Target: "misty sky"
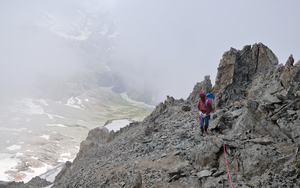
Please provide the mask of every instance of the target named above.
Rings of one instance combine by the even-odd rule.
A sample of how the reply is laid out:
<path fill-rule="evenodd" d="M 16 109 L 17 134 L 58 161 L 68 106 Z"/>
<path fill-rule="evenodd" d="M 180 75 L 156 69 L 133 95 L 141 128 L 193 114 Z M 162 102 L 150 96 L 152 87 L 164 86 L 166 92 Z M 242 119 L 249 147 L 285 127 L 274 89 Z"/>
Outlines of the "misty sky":
<path fill-rule="evenodd" d="M 196 83 L 202 81 L 205 75 L 211 75 L 211 79 L 214 85 L 218 65 L 223 54 L 231 48 L 241 49 L 246 45 L 250 45 L 261 42 L 268 46 L 277 56 L 280 63 L 285 63 L 291 53 L 297 63 L 300 58 L 299 44 L 300 40 L 300 1 L 262 0 L 229 1 L 171 0 L 103 0 L 96 1 L 62 0 L 42 1 L 38 0 L 18 1 L 0 0 L 0 86 L 6 90 L 23 85 L 41 74 L 48 74 L 52 76 L 61 75 L 76 74 L 76 70 L 80 69 L 83 59 L 80 51 L 82 44 L 94 44 L 89 46 L 99 46 L 99 53 L 107 51 L 105 57 L 108 64 L 112 63 L 128 82 L 146 82 L 152 85 L 159 91 L 161 96 L 171 95 L 177 98 L 187 98 Z M 97 35 L 107 36 L 105 40 L 94 40 L 91 36 L 97 37 Z M 108 49 L 115 50 L 103 50 L 103 44 Z M 66 45 L 63 41 L 72 41 Z"/>

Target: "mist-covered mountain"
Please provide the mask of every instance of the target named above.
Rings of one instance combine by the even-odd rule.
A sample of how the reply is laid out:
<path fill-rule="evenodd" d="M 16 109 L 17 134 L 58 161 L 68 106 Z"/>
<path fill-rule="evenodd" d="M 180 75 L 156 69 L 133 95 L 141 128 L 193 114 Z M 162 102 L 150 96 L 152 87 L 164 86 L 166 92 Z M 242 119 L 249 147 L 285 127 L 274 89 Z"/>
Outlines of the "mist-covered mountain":
<path fill-rule="evenodd" d="M 7 23 L 7 29 L 4 34 L 7 34 L 6 40 L 2 40 L 6 53 L 1 56 L 2 62 L 8 62 L 5 72 L 2 75 L 6 81 L 1 80 L 1 84 L 6 91 L 1 98 L 2 103 L 6 101 L 3 97 L 10 98 L 14 96 L 18 97 L 20 92 L 24 96 L 39 98 L 46 98 L 58 100 L 66 100 L 73 96 L 83 94 L 92 88 L 101 87 L 112 87 L 114 92 L 121 93 L 126 92 L 129 97 L 137 101 L 145 102 L 150 104 L 154 104 L 158 102 L 152 86 L 144 81 L 136 79 L 138 77 L 130 76 L 132 67 L 127 66 L 126 62 L 121 66 L 118 58 L 116 58 L 114 53 L 120 42 L 120 34 L 116 27 L 118 21 L 111 12 L 109 2 L 104 1 L 84 3 L 75 1 L 65 1 L 58 5 L 49 3 L 23 4 L 29 10 L 21 9 L 19 17 L 8 13 L 8 17 L 12 19 L 15 17 L 20 18 L 22 13 L 28 15 L 18 21 L 11 23 Z M 15 74 L 8 74 L 12 72 Z"/>
<path fill-rule="evenodd" d="M 208 75 L 204 81 L 196 84 L 191 94 L 187 100 L 182 99 L 178 100 L 168 96 L 166 100 L 160 103 L 150 115 L 142 121 L 133 123 L 116 132 L 99 127 L 90 131 L 86 140 L 81 143 L 80 150 L 73 163 L 67 162 L 62 171 L 58 174 L 52 187 L 182 187 L 281 187 L 299 187 L 299 96 L 299 62 L 295 64 L 291 55 L 285 65 L 279 64 L 276 55 L 264 44 L 246 45 L 242 50 L 231 49 L 225 53 L 219 65 L 216 83 L 213 88 Z M 213 91 L 216 96 L 214 110 L 207 135 L 201 136 L 199 128 L 199 116 L 197 110 L 197 93 Z"/>
<path fill-rule="evenodd" d="M 37 175 L 48 179 L 60 169 L 62 164 L 68 160 L 73 160 L 79 149 L 80 142 L 86 137 L 89 130 L 95 127 L 102 126 L 107 120 L 127 118 L 130 122 L 141 120 L 150 113 L 154 106 L 147 105 L 154 102 L 154 93 L 144 91 L 143 88 L 137 88 L 126 80 L 114 69 L 111 57 L 118 46 L 118 32 L 115 27 L 116 21 L 110 14 L 109 10 L 99 10 L 84 3 L 72 1 L 66 1 L 57 6 L 53 4 L 28 2 L 22 5 L 24 9 L 19 9 L 19 15 L 7 13 L 9 21 L 15 17 L 20 20 L 7 24 L 6 39 L 1 38 L 4 53 L 0 56 L 3 63 L 7 64 L 6 69 L 1 71 L 3 78 L 0 83 L 3 92 L 0 95 L 0 138 L 1 142 L 0 149 L 0 179 L 4 181 L 28 181 L 33 177 Z"/>

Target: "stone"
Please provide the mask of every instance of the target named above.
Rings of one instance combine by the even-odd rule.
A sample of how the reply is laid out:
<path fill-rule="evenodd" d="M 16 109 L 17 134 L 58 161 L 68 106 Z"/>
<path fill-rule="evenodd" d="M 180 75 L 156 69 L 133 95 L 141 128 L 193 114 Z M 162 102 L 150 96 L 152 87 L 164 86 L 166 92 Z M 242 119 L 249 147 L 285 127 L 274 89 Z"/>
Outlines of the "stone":
<path fill-rule="evenodd" d="M 64 165 L 61 171 L 57 174 L 55 178 L 55 182 L 56 182 L 61 179 L 61 177 L 67 173 L 72 163 L 69 161 L 67 161 Z"/>
<path fill-rule="evenodd" d="M 189 106 L 182 106 L 182 110 L 186 112 L 191 110 L 191 107 Z"/>
<path fill-rule="evenodd" d="M 293 66 L 294 60 L 293 55 L 290 55 L 284 67 L 284 70 L 280 78 L 281 83 L 286 90 L 289 86 L 289 82 L 290 83 L 293 76 Z"/>
<path fill-rule="evenodd" d="M 244 109 L 240 109 L 236 110 L 231 112 L 231 113 L 234 118 L 238 117 L 238 116 L 242 115 L 242 114 L 244 111 Z"/>
<path fill-rule="evenodd" d="M 235 108 L 240 108 L 241 107 L 241 103 L 239 101 L 235 101 L 233 105 L 234 105 Z"/>
<path fill-rule="evenodd" d="M 168 155 L 165 153 L 164 152 L 161 156 L 161 158 L 166 157 Z"/>
<path fill-rule="evenodd" d="M 296 97 L 299 98 L 300 98 L 300 91 L 297 91 L 295 94 Z"/>
<path fill-rule="evenodd" d="M 211 82 L 210 77 L 211 76 L 207 75 L 203 78 L 205 79 L 201 82 L 196 84 L 193 89 L 192 93 L 189 95 L 188 100 L 189 100 L 193 103 L 198 102 L 199 98 L 198 95 L 200 92 L 209 93 L 212 91 L 212 86 Z"/>
<path fill-rule="evenodd" d="M 244 150 L 241 152 L 241 156 L 240 156 L 243 161 L 243 166 L 244 174 L 251 177 L 255 176 L 259 176 L 263 174 L 265 170 L 269 168 L 275 161 L 276 157 L 276 153 L 273 149 L 272 151 L 268 146 L 258 145 L 260 144 L 255 144 L 254 146 L 248 147 Z"/>
<path fill-rule="evenodd" d="M 287 110 L 287 113 L 292 116 L 292 115 L 296 114 L 296 111 L 292 110 Z"/>
<path fill-rule="evenodd" d="M 50 182 L 45 179 L 40 178 L 40 177 L 37 176 L 33 178 L 26 184 L 33 187 L 44 187 L 48 186 L 52 184 L 52 182 Z"/>
<path fill-rule="evenodd" d="M 269 145 L 273 143 L 272 141 L 266 138 L 254 138 L 256 139 L 252 139 L 248 141 L 251 142 L 255 144 L 265 145 Z"/>
<path fill-rule="evenodd" d="M 179 174 L 176 174 L 170 178 L 169 182 L 171 182 L 177 180 L 181 177 Z"/>
<path fill-rule="evenodd" d="M 198 180 L 199 179 L 201 179 L 202 178 L 211 176 L 212 172 L 208 170 L 204 170 L 197 173 Z"/>
<path fill-rule="evenodd" d="M 220 140 L 213 137 L 210 137 L 205 140 L 195 149 L 196 157 L 196 164 L 200 165 L 201 166 L 205 166 L 211 168 L 212 168 L 216 167 L 217 163 L 217 154 L 223 146 L 222 142 Z"/>
<path fill-rule="evenodd" d="M 132 187 L 135 188 L 142 188 L 143 187 L 142 182 L 142 177 L 140 173 L 138 173 L 138 175 L 133 179 L 132 184 L 133 184 Z"/>
<path fill-rule="evenodd" d="M 167 99 L 165 100 L 165 104 L 168 105 L 173 105 L 175 100 L 174 97 L 170 96 L 167 95 Z"/>

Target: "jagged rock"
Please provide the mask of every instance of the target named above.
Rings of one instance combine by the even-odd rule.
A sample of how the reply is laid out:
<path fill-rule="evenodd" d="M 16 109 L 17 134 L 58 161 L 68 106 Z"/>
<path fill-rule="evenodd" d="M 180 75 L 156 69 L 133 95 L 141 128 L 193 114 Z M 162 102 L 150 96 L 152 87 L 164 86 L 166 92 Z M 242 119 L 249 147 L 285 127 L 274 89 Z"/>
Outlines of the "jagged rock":
<path fill-rule="evenodd" d="M 271 149 L 267 146 L 256 144 L 255 145 L 245 148 L 241 153 L 241 158 L 243 162 L 242 164 L 244 175 L 247 177 L 259 176 L 263 174 L 265 170 L 269 168 L 271 164 L 275 161 L 276 157 L 276 151 L 275 151 Z"/>
<path fill-rule="evenodd" d="M 86 139 L 98 144 L 105 144 L 106 142 L 106 138 L 109 132 L 107 128 L 103 127 L 98 127 L 96 128 L 91 131 L 90 130 Z"/>
<path fill-rule="evenodd" d="M 220 140 L 213 137 L 209 137 L 200 144 L 202 145 L 197 146 L 196 150 L 195 148 L 196 156 L 196 164 L 208 167 L 213 168 L 217 166 L 217 160 L 220 150 L 221 152 L 222 147 L 222 143 Z"/>
<path fill-rule="evenodd" d="M 37 176 L 33 178 L 28 182 L 27 183 L 21 182 L 6 182 L 0 181 L 0 188 L 34 188 L 45 187 L 51 185 L 52 183 L 48 181 Z"/>
<path fill-rule="evenodd" d="M 197 175 L 198 179 L 202 179 L 200 178 L 211 176 L 212 172 L 208 170 L 204 170 L 197 173 Z"/>
<path fill-rule="evenodd" d="M 290 56 L 287 61 L 284 67 L 284 70 L 280 78 L 281 83 L 285 89 L 288 89 L 289 85 L 290 81 L 291 82 L 293 75 L 293 66 L 294 60 L 293 55 L 290 55 Z"/>
<path fill-rule="evenodd" d="M 64 166 L 61 171 L 57 174 L 54 181 L 56 182 L 60 180 L 62 176 L 64 176 L 68 171 L 71 166 L 72 163 L 69 161 L 67 161 L 64 165 Z"/>
<path fill-rule="evenodd" d="M 139 173 L 136 178 L 133 179 L 132 184 L 132 188 L 142 188 L 142 178 L 140 173 Z"/>
<path fill-rule="evenodd" d="M 215 104 L 216 108 L 222 107 L 223 104 L 231 100 L 234 100 L 240 97 L 245 97 L 245 88 L 249 83 L 249 82 L 253 81 L 257 74 L 263 75 L 268 73 L 269 69 L 273 69 L 278 63 L 278 60 L 275 54 L 266 46 L 261 43 L 255 44 L 251 47 L 250 45 L 246 46 L 240 51 L 232 48 L 228 51 L 224 53 L 219 65 L 215 85 L 212 92 L 216 93 Z M 241 96 L 237 95 L 237 93 L 243 94 Z"/>
<path fill-rule="evenodd" d="M 296 97 L 299 98 L 300 98 L 300 91 L 297 91 L 295 94 Z"/>
<path fill-rule="evenodd" d="M 239 101 L 235 101 L 233 105 L 234 105 L 235 108 L 240 108 L 241 107 L 241 103 Z"/>
<path fill-rule="evenodd" d="M 182 110 L 185 111 L 190 111 L 191 109 L 191 107 L 189 106 L 182 106 Z"/>
<path fill-rule="evenodd" d="M 173 105 L 175 100 L 174 99 L 171 95 L 171 97 L 169 96 L 168 95 L 166 101 L 165 99 L 165 104 L 169 105 Z"/>
<path fill-rule="evenodd" d="M 27 183 L 26 184 L 30 186 L 28 187 L 45 187 L 52 184 L 52 183 L 48 181 L 37 176 L 33 178 Z"/>
<path fill-rule="evenodd" d="M 106 143 L 106 140 L 109 133 L 108 129 L 104 127 L 98 127 L 90 131 L 89 132 L 87 137 L 86 140 L 81 142 L 80 147 L 79 153 L 77 154 L 77 158 L 79 158 L 85 154 L 86 154 L 88 150 L 96 145 L 97 146 L 99 146 Z"/>
<path fill-rule="evenodd" d="M 153 112 L 152 112 L 150 116 L 154 117 L 155 116 L 161 114 L 166 108 L 166 104 L 162 103 L 159 103 L 155 108 Z"/>
<path fill-rule="evenodd" d="M 239 110 L 235 110 L 231 112 L 232 115 L 235 119 L 235 117 L 239 117 L 241 114 L 242 116 L 242 114 L 244 111 L 244 109 L 237 109 Z"/>
<path fill-rule="evenodd" d="M 274 143 L 270 140 L 266 138 L 256 138 L 248 141 L 251 142 L 255 144 L 266 145 L 268 145 Z"/>
<path fill-rule="evenodd" d="M 199 100 L 198 94 L 201 92 L 208 93 L 210 93 L 212 90 L 212 86 L 211 82 L 210 77 L 211 76 L 207 75 L 203 78 L 205 79 L 201 82 L 196 84 L 193 89 L 192 93 L 189 95 L 188 100 L 189 100 L 193 103 L 194 103 Z"/>
<path fill-rule="evenodd" d="M 115 133 L 113 129 L 112 131 L 110 131 L 108 135 L 106 137 L 106 143 L 111 142 L 115 137 Z"/>

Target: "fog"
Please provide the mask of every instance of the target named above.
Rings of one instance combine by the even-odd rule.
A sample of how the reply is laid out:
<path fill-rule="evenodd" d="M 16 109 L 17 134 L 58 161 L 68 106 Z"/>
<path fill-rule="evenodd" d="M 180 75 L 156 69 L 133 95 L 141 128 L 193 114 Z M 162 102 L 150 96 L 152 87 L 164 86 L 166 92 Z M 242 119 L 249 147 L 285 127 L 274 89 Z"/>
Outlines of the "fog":
<path fill-rule="evenodd" d="M 56 79 L 60 79 L 77 74 L 91 62 L 99 66 L 105 65 L 118 74 L 127 84 L 145 88 L 154 89 L 159 100 L 164 100 L 166 95 L 170 95 L 176 98 L 187 98 L 196 83 L 202 81 L 205 75 L 210 75 L 213 84 L 217 73 L 217 68 L 223 53 L 231 47 L 242 50 L 243 46 L 261 42 L 268 46 L 279 58 L 280 63 L 285 63 L 290 54 L 294 55 L 295 61 L 299 61 L 300 23 L 299 1 L 257 1 L 198 1 L 194 0 L 186 1 L 174 0 L 152 1 L 126 0 L 76 1 L 72 0 L 48 1 L 17 1 L 1 0 L 0 35 L 0 74 L 1 98 L 11 96 L 14 92 L 21 93 L 41 76 Z"/>

